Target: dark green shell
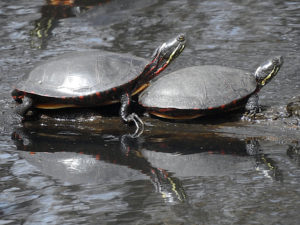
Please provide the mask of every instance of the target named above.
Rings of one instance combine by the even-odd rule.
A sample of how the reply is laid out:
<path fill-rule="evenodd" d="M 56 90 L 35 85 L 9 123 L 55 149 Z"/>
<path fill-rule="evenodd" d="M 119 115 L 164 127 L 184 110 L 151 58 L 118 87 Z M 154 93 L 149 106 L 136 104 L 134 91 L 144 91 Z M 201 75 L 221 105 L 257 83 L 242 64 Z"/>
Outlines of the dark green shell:
<path fill-rule="evenodd" d="M 182 69 L 160 77 L 157 79 L 152 81 L 150 85 L 139 97 L 139 101 L 142 106 L 165 109 L 169 108 L 180 109 L 195 109 L 204 110 L 212 108 L 217 108 L 231 103 L 251 95 L 256 90 L 257 84 L 253 74 L 244 70 L 212 65 L 205 66 L 196 66 Z"/>
<path fill-rule="evenodd" d="M 91 95 L 97 92 L 103 92 L 126 84 L 135 79 L 140 75 L 147 64 L 145 59 L 125 54 L 120 54 L 101 51 L 87 51 L 89 52 L 72 53 L 53 58 L 37 66 L 20 80 L 16 85 L 16 89 L 28 93 L 34 93 L 35 95 L 55 97 L 59 98 L 64 97 L 75 97 Z"/>

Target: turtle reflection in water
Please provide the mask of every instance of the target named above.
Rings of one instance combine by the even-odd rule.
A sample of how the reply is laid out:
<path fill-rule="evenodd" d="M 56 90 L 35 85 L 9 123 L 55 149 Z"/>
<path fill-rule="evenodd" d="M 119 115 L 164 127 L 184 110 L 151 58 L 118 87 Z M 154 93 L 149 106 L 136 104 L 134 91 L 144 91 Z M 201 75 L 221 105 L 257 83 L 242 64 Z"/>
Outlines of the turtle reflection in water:
<path fill-rule="evenodd" d="M 41 64 L 36 67 L 19 81 L 12 93 L 13 98 L 19 103 L 24 103 L 17 108 L 18 114 L 25 118 L 27 112 L 35 108 L 48 109 L 53 109 L 75 107 L 83 107 L 100 106 L 110 104 L 117 102 L 121 102 L 120 115 L 123 121 L 128 122 L 134 122 L 137 128 L 136 133 L 143 128 L 143 121 L 134 113 L 128 113 L 131 100 L 131 96 L 136 94 L 143 90 L 144 85 L 161 72 L 182 52 L 185 46 L 185 36 L 181 34 L 175 38 L 163 44 L 155 50 L 153 57 L 150 63 L 145 59 L 125 54 L 120 54 L 101 51 L 76 52 L 53 58 Z"/>
<path fill-rule="evenodd" d="M 54 128 L 41 126 L 41 127 L 20 128 L 13 133 L 12 138 L 19 151 L 19 155 L 33 165 L 43 173 L 65 182 L 73 184 L 108 184 L 115 183 L 123 186 L 125 182 L 132 181 L 150 179 L 157 192 L 161 193 L 164 200 L 168 202 L 181 201 L 188 201 L 188 197 L 181 180 L 192 176 L 196 177 L 221 176 L 230 176 L 235 174 L 239 171 L 252 171 L 257 170 L 276 178 L 280 174 L 274 162 L 261 152 L 259 143 L 256 139 L 244 140 L 234 138 L 222 137 L 215 134 L 208 135 L 190 134 L 184 137 L 182 142 L 182 134 L 159 134 L 138 138 L 133 138 L 128 135 L 110 134 L 92 134 L 86 131 L 80 132 L 75 129 L 68 132 L 63 129 Z"/>
<path fill-rule="evenodd" d="M 142 154 L 139 150 L 139 139 L 130 137 L 132 135 L 91 135 L 89 132 L 85 133 L 74 133 L 75 131 L 68 133 L 62 131 L 47 129 L 43 127 L 36 129 L 31 127 L 30 129 L 20 128 L 11 135 L 19 151 L 19 155 L 46 175 L 51 176 L 58 180 L 72 184 L 103 184 L 107 185 L 114 184 L 119 184 L 122 186 L 131 181 L 142 180 L 150 180 L 155 188 L 156 192 L 160 193 L 166 202 L 182 202 L 186 201 L 186 194 L 181 182 L 178 178 L 174 177 L 166 171 L 152 166 Z"/>
<path fill-rule="evenodd" d="M 214 114 L 218 112 L 230 111 L 244 107 L 247 111 L 245 115 L 249 118 L 254 117 L 255 113 L 259 111 L 258 101 L 258 97 L 257 93 L 277 74 L 283 63 L 283 58 L 279 56 L 271 59 L 257 68 L 253 76 L 251 73 L 243 70 L 214 65 L 196 66 L 182 69 L 160 77 L 150 82 L 150 86 L 141 93 L 139 97 L 139 103 L 144 107 L 152 114 L 159 117 L 171 119 L 191 119 L 210 114 Z"/>

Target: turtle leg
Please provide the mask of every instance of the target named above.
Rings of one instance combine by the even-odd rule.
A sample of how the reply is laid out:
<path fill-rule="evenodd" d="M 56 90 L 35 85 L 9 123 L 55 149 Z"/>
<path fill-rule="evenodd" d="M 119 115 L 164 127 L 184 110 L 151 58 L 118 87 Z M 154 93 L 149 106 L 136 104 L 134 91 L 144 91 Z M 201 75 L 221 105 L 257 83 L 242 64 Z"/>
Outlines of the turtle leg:
<path fill-rule="evenodd" d="M 245 106 L 245 109 L 246 111 L 243 116 L 242 119 L 247 120 L 251 120 L 255 118 L 256 113 L 260 112 L 261 110 L 261 109 L 258 103 L 259 98 L 257 94 L 256 93 L 251 96 L 250 97 L 247 102 Z"/>
<path fill-rule="evenodd" d="M 136 113 L 133 113 L 129 114 L 129 108 L 131 100 L 131 98 L 129 94 L 128 93 L 124 93 L 121 97 L 121 100 L 120 115 L 123 121 L 128 122 L 134 122 L 136 127 L 136 130 L 132 136 L 137 137 L 141 135 L 144 129 L 144 124 L 143 122 Z"/>
<path fill-rule="evenodd" d="M 25 96 L 24 93 L 19 91 L 15 89 L 16 90 L 13 90 L 11 94 L 15 101 L 20 104 L 23 102 L 22 100 L 24 97 Z"/>
<path fill-rule="evenodd" d="M 30 108 L 32 108 L 33 102 L 34 101 L 30 98 L 25 96 L 24 97 L 21 104 L 20 104 L 16 107 L 15 112 L 23 118 L 23 121 L 25 117 Z"/>

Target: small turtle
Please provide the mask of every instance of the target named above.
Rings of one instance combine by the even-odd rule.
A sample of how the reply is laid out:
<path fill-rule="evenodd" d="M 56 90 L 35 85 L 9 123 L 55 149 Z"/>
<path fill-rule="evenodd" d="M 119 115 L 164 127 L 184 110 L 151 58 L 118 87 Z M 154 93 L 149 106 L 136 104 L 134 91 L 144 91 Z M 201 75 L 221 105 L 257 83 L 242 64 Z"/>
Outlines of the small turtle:
<path fill-rule="evenodd" d="M 250 118 L 259 110 L 257 93 L 264 86 L 277 74 L 284 60 L 280 55 L 269 60 L 257 68 L 254 75 L 249 72 L 243 70 L 214 65 L 197 66 L 185 68 L 160 77 L 150 82 L 150 86 L 139 95 L 139 103 L 144 107 L 152 114 L 161 117 L 171 119 L 190 119 L 219 112 L 229 111 L 244 107 L 247 111 Z"/>
<path fill-rule="evenodd" d="M 24 117 L 29 110 L 34 108 L 49 109 L 54 109 L 72 107 L 81 107 L 100 106 L 110 104 L 121 101 L 120 114 L 122 119 L 126 122 L 134 121 L 138 130 L 140 127 L 138 121 L 143 127 L 143 123 L 138 116 L 134 113 L 129 114 L 128 110 L 132 96 L 143 90 L 145 84 L 165 69 L 183 50 L 185 46 L 185 36 L 182 34 L 163 44 L 155 50 L 152 60 L 150 62 L 142 58 L 133 56 L 126 54 L 121 54 L 102 51 L 92 51 L 71 53 L 56 57 L 38 65 L 18 82 L 12 93 L 13 98 L 19 103 L 23 103 L 17 110 L 18 114 Z"/>

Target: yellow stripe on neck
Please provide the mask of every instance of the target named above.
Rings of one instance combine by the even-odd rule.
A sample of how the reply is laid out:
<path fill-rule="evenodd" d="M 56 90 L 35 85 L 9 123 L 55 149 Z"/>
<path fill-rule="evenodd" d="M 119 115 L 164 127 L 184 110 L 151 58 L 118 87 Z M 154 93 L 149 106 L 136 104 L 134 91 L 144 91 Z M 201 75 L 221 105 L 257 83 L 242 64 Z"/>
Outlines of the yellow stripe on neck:
<path fill-rule="evenodd" d="M 262 80 L 261 84 L 263 87 L 266 83 L 268 79 L 269 80 L 274 74 L 275 73 L 277 73 L 278 69 L 279 68 L 275 66 L 271 72 L 266 78 Z"/>

